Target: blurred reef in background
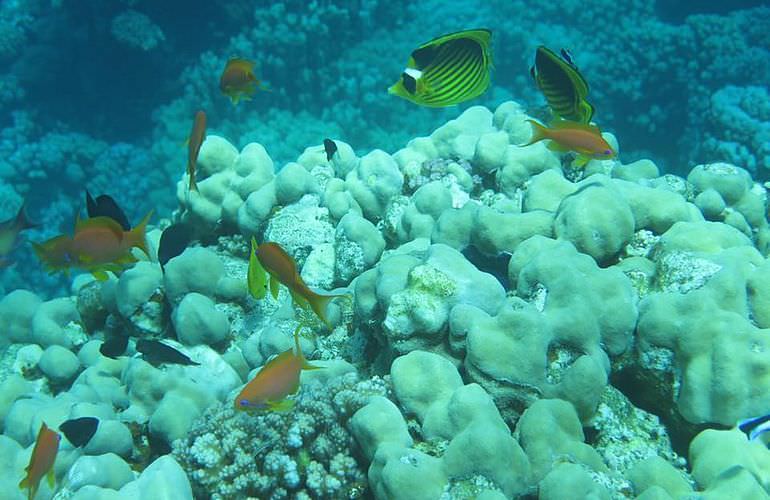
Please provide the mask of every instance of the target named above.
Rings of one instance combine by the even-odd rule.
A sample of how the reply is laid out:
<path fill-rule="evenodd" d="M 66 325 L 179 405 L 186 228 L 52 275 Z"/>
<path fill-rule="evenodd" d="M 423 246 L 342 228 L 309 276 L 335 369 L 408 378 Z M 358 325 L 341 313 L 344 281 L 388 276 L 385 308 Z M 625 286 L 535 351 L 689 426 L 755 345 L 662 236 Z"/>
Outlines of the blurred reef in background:
<path fill-rule="evenodd" d="M 623 138 L 623 161 L 651 157 L 665 172 L 686 175 L 692 166 L 705 161 L 725 161 L 744 168 L 758 180 L 767 180 L 770 169 L 770 101 L 766 84 L 770 79 L 770 55 L 765 38 L 770 30 L 770 8 L 757 1 L 730 5 L 745 9 L 727 11 L 719 1 L 683 6 L 681 2 L 559 0 L 547 3 L 503 0 L 447 2 L 312 1 L 291 0 L 267 6 L 262 2 L 198 0 L 156 3 L 147 0 L 101 1 L 11 0 L 0 3 L 0 199 L 0 220 L 12 216 L 23 198 L 29 201 L 32 216 L 44 225 L 27 236 L 38 241 L 71 226 L 85 190 L 115 193 L 133 221 L 153 207 L 160 216 L 169 216 L 174 206 L 173 185 L 185 163 L 184 143 L 192 116 L 198 108 L 209 112 L 209 132 L 225 137 L 238 147 L 254 141 L 264 144 L 278 169 L 308 146 L 329 137 L 346 141 L 359 153 L 377 148 L 393 153 L 414 136 L 424 135 L 465 109 L 423 109 L 388 95 L 386 90 L 402 67 L 403 55 L 427 37 L 469 26 L 485 26 L 495 31 L 493 89 L 470 104 L 492 107 L 510 98 L 527 104 L 533 114 L 545 103 L 527 74 L 536 46 L 567 47 L 592 85 L 592 96 L 606 129 Z M 254 100 L 235 108 L 218 90 L 217 76 L 232 55 L 256 60 L 258 77 L 274 91 L 257 94 Z M 0 294 L 33 282 L 38 293 L 52 295 L 65 289 L 65 279 L 46 277 L 27 249 L 18 253 L 17 266 L 0 271 Z"/>

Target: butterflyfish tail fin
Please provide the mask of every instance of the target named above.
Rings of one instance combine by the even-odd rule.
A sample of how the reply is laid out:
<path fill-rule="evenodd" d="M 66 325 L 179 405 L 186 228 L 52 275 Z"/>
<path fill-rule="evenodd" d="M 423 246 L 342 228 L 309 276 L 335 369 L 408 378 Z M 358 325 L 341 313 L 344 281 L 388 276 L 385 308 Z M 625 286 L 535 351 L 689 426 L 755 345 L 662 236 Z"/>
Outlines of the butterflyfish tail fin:
<path fill-rule="evenodd" d="M 130 239 L 131 247 L 135 247 L 138 248 L 149 257 L 150 254 L 146 238 L 146 228 L 153 213 L 151 209 L 140 222 L 138 225 L 130 230 L 128 235 Z"/>

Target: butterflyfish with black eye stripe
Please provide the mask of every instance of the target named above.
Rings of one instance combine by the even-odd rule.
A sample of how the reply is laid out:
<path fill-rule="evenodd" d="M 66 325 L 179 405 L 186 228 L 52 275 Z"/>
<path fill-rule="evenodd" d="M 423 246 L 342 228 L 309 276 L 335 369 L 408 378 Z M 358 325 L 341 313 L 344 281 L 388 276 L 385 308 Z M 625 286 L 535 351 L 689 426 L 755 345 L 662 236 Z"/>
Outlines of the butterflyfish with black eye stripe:
<path fill-rule="evenodd" d="M 491 70 L 493 66 L 491 46 L 491 31 L 486 29 L 473 29 L 440 36 L 421 45 L 413 51 L 399 80 L 389 88 L 389 92 L 419 105 L 430 107 L 442 107 L 454 105 L 480 96 L 488 89 L 491 79 Z"/>
<path fill-rule="evenodd" d="M 560 56 L 544 46 L 539 46 L 536 52 L 535 63 L 529 71 L 538 88 L 543 94 L 554 115 L 559 118 L 581 123 L 589 123 L 594 113 L 594 107 L 587 100 L 589 86 L 566 50 L 562 49 Z"/>

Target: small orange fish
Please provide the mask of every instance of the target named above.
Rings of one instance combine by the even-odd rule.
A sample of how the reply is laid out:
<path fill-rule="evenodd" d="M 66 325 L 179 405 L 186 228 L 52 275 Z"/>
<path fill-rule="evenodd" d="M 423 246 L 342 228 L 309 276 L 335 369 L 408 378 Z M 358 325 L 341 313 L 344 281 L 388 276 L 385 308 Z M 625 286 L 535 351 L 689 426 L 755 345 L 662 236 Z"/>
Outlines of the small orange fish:
<path fill-rule="evenodd" d="M 234 401 L 235 410 L 253 410 L 288 411 L 293 408 L 294 401 L 286 396 L 296 394 L 299 388 L 301 371 L 323 368 L 309 364 L 301 351 L 298 335 L 302 325 L 299 325 L 294 332 L 294 338 L 296 353 L 290 349 L 269 360 L 260 370 L 253 379 L 246 384 Z"/>
<path fill-rule="evenodd" d="M 137 259 L 129 252 L 133 248 L 138 248 L 149 256 L 145 235 L 147 225 L 152 214 L 151 210 L 137 226 L 128 231 L 123 231 L 122 227 L 113 219 L 105 216 L 93 217 L 85 220 L 77 219 L 74 236 L 61 235 L 39 244 L 33 243 L 34 250 L 49 272 L 66 271 L 74 267 L 89 271 L 99 280 L 107 280 L 106 271 L 121 272 L 127 264 L 133 264 Z"/>
<path fill-rule="evenodd" d="M 26 468 L 27 475 L 19 484 L 19 489 L 29 488 L 28 499 L 32 500 L 35 496 L 39 487 L 40 480 L 47 475 L 49 486 L 53 489 L 55 482 L 54 470 L 53 468 L 58 450 L 59 443 L 61 438 L 59 434 L 49 429 L 44 422 L 42 423 L 31 455 L 29 464 Z"/>
<path fill-rule="evenodd" d="M 600 129 L 594 125 L 565 120 L 558 120 L 549 128 L 533 120 L 526 120 L 532 125 L 533 133 L 531 140 L 522 146 L 527 146 L 546 139 L 551 141 L 549 148 L 561 152 L 573 151 L 579 154 L 575 162 L 576 166 L 582 166 L 592 159 L 610 159 L 615 156 L 615 152 L 606 140 L 602 137 Z"/>
<path fill-rule="evenodd" d="M 246 59 L 232 58 L 227 63 L 220 77 L 220 88 L 221 92 L 230 98 L 234 105 L 237 105 L 241 98 L 248 100 L 258 89 L 267 90 L 255 76 L 253 71 L 255 63 Z"/>
<path fill-rule="evenodd" d="M 331 327 L 326 314 L 326 308 L 333 299 L 341 297 L 349 298 L 350 294 L 338 294 L 322 295 L 315 292 L 306 285 L 298 272 L 293 258 L 287 254 L 281 246 L 273 242 L 265 242 L 258 246 L 256 254 L 261 265 L 270 276 L 269 288 L 273 297 L 277 298 L 279 290 L 279 282 L 288 288 L 294 301 L 304 308 L 310 307 L 315 313 L 327 326 Z"/>
<path fill-rule="evenodd" d="M 204 111 L 198 110 L 195 115 L 192 129 L 188 143 L 188 156 L 187 171 L 189 178 L 189 190 L 193 191 L 197 191 L 196 176 L 196 164 L 201 145 L 205 139 L 206 127 L 206 115 Z"/>
<path fill-rule="evenodd" d="M 31 222 L 28 217 L 26 211 L 26 202 L 23 202 L 15 217 L 0 223 L 0 268 L 7 266 L 9 263 L 7 257 L 17 246 L 20 232 L 37 227 L 37 225 Z"/>

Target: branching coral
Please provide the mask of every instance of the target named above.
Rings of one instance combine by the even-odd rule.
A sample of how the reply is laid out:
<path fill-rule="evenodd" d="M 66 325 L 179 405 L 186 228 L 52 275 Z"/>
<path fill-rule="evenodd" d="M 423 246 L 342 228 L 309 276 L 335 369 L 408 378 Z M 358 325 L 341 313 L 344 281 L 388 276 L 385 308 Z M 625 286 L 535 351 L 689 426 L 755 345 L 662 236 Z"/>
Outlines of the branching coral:
<path fill-rule="evenodd" d="M 236 412 L 229 402 L 209 409 L 194 426 L 187 438 L 174 442 L 174 454 L 190 477 L 195 491 L 201 494 L 210 494 L 213 499 L 254 497 L 275 499 L 282 498 L 356 498 L 362 496 L 366 486 L 366 474 L 356 452 L 356 445 L 346 427 L 347 420 L 374 396 L 387 396 L 390 392 L 389 383 L 379 378 L 360 381 L 355 373 L 349 373 L 322 386 L 317 381 L 302 387 L 293 411 L 289 413 L 269 413 L 256 415 Z"/>

